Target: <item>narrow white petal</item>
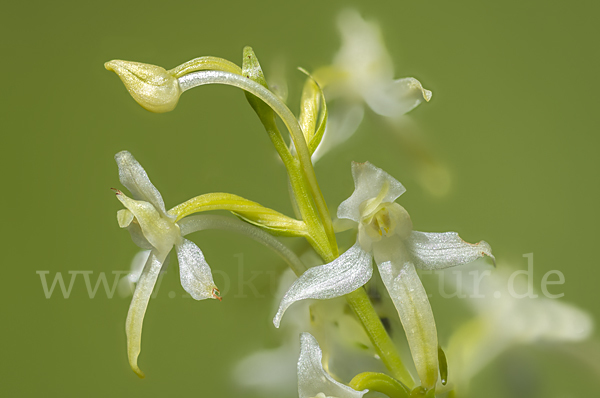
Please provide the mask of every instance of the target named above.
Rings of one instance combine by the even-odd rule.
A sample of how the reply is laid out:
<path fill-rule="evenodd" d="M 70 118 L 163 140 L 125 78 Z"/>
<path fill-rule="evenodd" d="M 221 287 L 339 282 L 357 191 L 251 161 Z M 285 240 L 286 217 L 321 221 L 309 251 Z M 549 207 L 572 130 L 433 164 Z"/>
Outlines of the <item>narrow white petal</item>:
<path fill-rule="evenodd" d="M 379 270 L 383 281 L 397 310 L 404 329 L 416 369 L 420 377 L 422 386 L 429 389 L 435 386 L 438 376 L 438 342 L 435 322 L 427 294 L 412 263 L 407 262 L 402 265 L 385 262 L 379 265 Z"/>
<path fill-rule="evenodd" d="M 366 102 L 373 111 L 383 116 L 392 117 L 398 117 L 410 111 L 424 101 L 428 102 L 432 96 L 431 91 L 425 89 L 417 79 L 409 77 L 374 85 L 364 94 Z"/>
<path fill-rule="evenodd" d="M 313 154 L 311 160 L 315 163 L 328 152 L 335 147 L 342 144 L 354 134 L 362 122 L 364 115 L 364 109 L 362 105 L 356 104 L 351 105 L 345 105 L 334 107 L 329 111 L 329 115 L 323 138 L 321 142 Z"/>
<path fill-rule="evenodd" d="M 219 296 L 214 294 L 219 292 L 214 283 L 210 267 L 207 263 L 202 252 L 196 244 L 184 238 L 182 244 L 176 246 L 176 249 L 179 263 L 181 283 L 183 287 L 194 299 L 199 300 L 210 298 L 218 298 Z"/>
<path fill-rule="evenodd" d="M 143 378 L 144 374 L 137 365 L 137 359 L 141 350 L 141 338 L 143 321 L 149 300 L 163 264 L 164 259 L 168 253 L 159 253 L 153 250 L 150 254 L 143 271 L 137 283 L 129 309 L 126 321 L 127 346 L 129 363 L 133 371 L 139 376 Z"/>
<path fill-rule="evenodd" d="M 476 244 L 470 244 L 461 239 L 456 232 L 432 233 L 413 231 L 406 241 L 406 245 L 416 266 L 421 269 L 436 270 L 469 263 L 486 255 L 490 257 L 495 261 L 495 259 L 491 252 L 491 247 L 487 242 L 481 241 Z"/>
<path fill-rule="evenodd" d="M 322 352 L 315 338 L 310 333 L 302 333 L 301 338 L 301 350 L 298 362 L 298 390 L 299 398 L 312 398 L 322 394 L 327 397 L 346 398 L 360 398 L 369 390 L 357 391 L 336 381 L 323 369 L 322 360 Z"/>
<path fill-rule="evenodd" d="M 359 222 L 360 218 L 360 205 L 366 200 L 378 197 L 384 188 L 388 190 L 382 198 L 381 202 L 393 202 L 406 191 L 402 184 L 387 173 L 368 162 L 362 163 L 352 162 L 352 171 L 355 187 L 353 194 L 338 206 L 337 217 L 350 219 Z"/>
<path fill-rule="evenodd" d="M 278 311 L 273 321 L 278 328 L 282 317 L 288 307 L 295 302 L 304 299 L 328 299 L 348 294 L 364 285 L 370 280 L 373 271 L 371 254 L 363 251 L 358 243 L 330 263 L 308 269 L 293 283 L 281 301 Z"/>
<path fill-rule="evenodd" d="M 121 182 L 131 193 L 134 199 L 149 202 L 159 211 L 164 215 L 167 215 L 162 197 L 159 192 L 150 181 L 148 175 L 140 164 L 129 151 L 121 151 L 115 155 L 115 159 L 118 165 L 119 171 L 119 177 Z"/>

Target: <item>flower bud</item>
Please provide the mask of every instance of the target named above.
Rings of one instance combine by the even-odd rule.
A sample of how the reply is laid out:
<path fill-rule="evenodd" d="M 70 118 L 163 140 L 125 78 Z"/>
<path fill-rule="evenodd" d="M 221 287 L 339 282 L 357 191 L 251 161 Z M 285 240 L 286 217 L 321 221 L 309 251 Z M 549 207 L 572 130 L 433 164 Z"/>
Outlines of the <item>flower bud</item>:
<path fill-rule="evenodd" d="M 182 92 L 176 77 L 171 74 L 161 67 L 153 65 L 135 62 L 118 60 L 115 60 L 105 63 L 105 68 L 114 72 L 118 75 L 133 98 L 144 108 L 152 112 L 161 113 L 170 111 L 174 109 Z"/>

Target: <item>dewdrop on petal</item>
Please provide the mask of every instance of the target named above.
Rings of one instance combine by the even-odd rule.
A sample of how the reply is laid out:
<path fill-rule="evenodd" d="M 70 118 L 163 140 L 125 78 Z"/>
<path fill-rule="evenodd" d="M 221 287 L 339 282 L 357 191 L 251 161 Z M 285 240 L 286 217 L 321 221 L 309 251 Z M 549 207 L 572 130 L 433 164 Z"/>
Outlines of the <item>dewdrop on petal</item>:
<path fill-rule="evenodd" d="M 106 69 L 114 72 L 118 75 L 133 98 L 144 108 L 152 112 L 159 113 L 169 112 L 174 109 L 182 92 L 176 77 L 163 68 L 155 65 L 119 60 L 113 60 L 104 64 Z"/>

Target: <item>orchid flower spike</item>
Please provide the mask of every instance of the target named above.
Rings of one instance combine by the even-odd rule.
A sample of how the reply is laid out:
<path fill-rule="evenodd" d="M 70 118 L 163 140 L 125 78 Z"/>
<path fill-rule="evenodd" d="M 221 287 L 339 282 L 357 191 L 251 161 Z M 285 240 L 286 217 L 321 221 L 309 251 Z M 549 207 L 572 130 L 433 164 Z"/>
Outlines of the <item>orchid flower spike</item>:
<path fill-rule="evenodd" d="M 298 362 L 298 390 L 299 398 L 362 398 L 369 390 L 358 391 L 336 381 L 324 370 L 322 363 L 322 352 L 316 339 L 309 333 L 301 333 L 301 350 Z"/>
<path fill-rule="evenodd" d="M 357 242 L 352 247 L 331 263 L 311 268 L 298 278 L 283 298 L 273 323 L 278 327 L 284 312 L 292 303 L 304 299 L 327 299 L 347 294 L 363 286 L 373 276 L 372 259 L 376 261 L 381 277 L 398 313 L 405 330 L 410 349 L 423 387 L 427 389 L 434 388 L 438 375 L 438 347 L 436 327 L 427 295 L 415 268 L 437 270 L 468 263 L 486 255 L 493 258 L 490 247 L 484 240 L 474 245 L 463 241 L 456 232 L 432 233 L 413 231 L 411 219 L 407 211 L 394 201 L 406 191 L 403 185 L 385 172 L 369 163 L 355 163 L 351 164 L 355 187 L 353 194 L 339 206 L 337 216 L 341 219 L 347 219 L 358 226 Z"/>
<path fill-rule="evenodd" d="M 115 190 L 117 197 L 126 208 L 118 211 L 117 218 L 120 227 L 128 229 L 134 242 L 143 249 L 151 249 L 140 276 L 135 278 L 137 283 L 127 317 L 126 328 L 129 361 L 131 367 L 138 376 L 145 377 L 137 364 L 137 359 L 141 349 L 141 338 L 143 319 L 151 294 L 164 263 L 172 249 L 176 248 L 179 265 L 181 283 L 184 289 L 196 300 L 211 298 L 220 299 L 220 293 L 214 283 L 210 267 L 205 260 L 202 251 L 192 242 L 183 238 L 179 225 L 175 221 L 176 217 L 165 210 L 164 202 L 159 192 L 150 181 L 144 169 L 129 152 L 123 151 L 114 155 L 119 169 L 120 182 L 130 191 L 133 198 L 127 196 L 119 190 Z"/>

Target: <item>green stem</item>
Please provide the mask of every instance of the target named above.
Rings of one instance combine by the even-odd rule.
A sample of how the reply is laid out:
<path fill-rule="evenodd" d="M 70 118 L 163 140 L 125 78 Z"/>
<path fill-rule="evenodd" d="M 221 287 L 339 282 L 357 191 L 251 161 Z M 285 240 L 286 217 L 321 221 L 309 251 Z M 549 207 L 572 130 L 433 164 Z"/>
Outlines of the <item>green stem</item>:
<path fill-rule="evenodd" d="M 306 182 L 304 176 L 299 167 L 298 161 L 294 159 L 296 161 L 292 163 L 292 167 L 288 168 L 288 172 L 289 180 L 296 197 L 298 207 L 303 220 L 308 228 L 310 238 L 309 242 L 321 257 L 330 257 L 330 244 L 322 224 L 312 205 L 310 195 L 306 188 Z"/>
<path fill-rule="evenodd" d="M 258 97 L 270 107 L 282 120 L 289 131 L 297 152 L 299 162 L 319 215 L 326 236 L 332 249 L 333 258 L 339 256 L 330 214 L 318 184 L 305 139 L 297 120 L 289 109 L 277 96 L 261 85 L 245 77 L 232 73 L 217 71 L 203 71 L 186 74 L 178 79 L 182 91 L 186 91 L 194 87 L 209 84 L 221 84 L 234 86 L 242 89 Z"/>
<path fill-rule="evenodd" d="M 412 377 L 405 367 L 399 355 L 395 346 L 391 340 L 380 319 L 373 307 L 364 289 L 361 288 L 345 296 L 347 301 L 363 325 L 370 339 L 382 361 L 395 378 L 401 382 L 409 388 L 414 388 L 415 383 Z"/>

